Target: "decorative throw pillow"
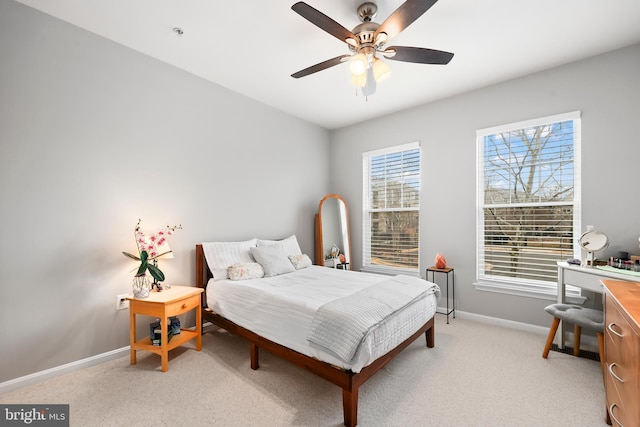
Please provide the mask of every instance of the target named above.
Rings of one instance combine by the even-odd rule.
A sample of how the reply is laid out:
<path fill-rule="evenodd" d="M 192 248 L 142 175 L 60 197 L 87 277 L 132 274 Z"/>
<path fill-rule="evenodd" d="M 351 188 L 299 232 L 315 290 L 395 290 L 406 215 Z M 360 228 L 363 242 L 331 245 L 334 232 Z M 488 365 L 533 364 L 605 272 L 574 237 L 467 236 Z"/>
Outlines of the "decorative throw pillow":
<path fill-rule="evenodd" d="M 252 279 L 264 277 L 265 273 L 263 267 L 258 263 L 236 263 L 229 267 L 228 268 L 228 273 L 229 279 L 235 281 Z"/>
<path fill-rule="evenodd" d="M 289 255 L 288 257 L 290 261 L 293 265 L 296 270 L 297 270 L 309 267 L 313 264 L 309 256 L 305 254 L 300 254 L 302 255 Z"/>
<path fill-rule="evenodd" d="M 286 256 L 293 255 L 301 255 L 302 253 L 296 235 L 293 235 L 281 240 L 265 240 L 257 239 L 257 247 L 263 246 L 267 246 L 277 244 L 282 245 Z"/>
<path fill-rule="evenodd" d="M 265 273 L 265 277 L 270 277 L 295 271 L 293 264 L 288 259 L 282 246 L 275 244 L 277 245 L 260 246 L 251 248 L 251 253 L 257 262 L 262 265 Z"/>

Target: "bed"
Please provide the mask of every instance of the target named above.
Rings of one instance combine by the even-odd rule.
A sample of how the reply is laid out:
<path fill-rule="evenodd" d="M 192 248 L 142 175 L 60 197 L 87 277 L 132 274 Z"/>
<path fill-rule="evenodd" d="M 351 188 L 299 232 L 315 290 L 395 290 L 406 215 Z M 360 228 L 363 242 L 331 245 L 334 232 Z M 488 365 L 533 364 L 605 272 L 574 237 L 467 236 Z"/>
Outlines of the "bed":
<path fill-rule="evenodd" d="M 301 253 L 295 235 L 279 241 L 253 239 L 242 242 L 204 243 L 196 245 L 196 285 L 205 289 L 202 296 L 203 319 L 247 340 L 250 345 L 250 367 L 255 370 L 259 368 L 259 348 L 291 362 L 342 388 L 344 425 L 349 426 L 357 425 L 358 388 L 405 348 L 424 333 L 427 347 L 434 347 L 434 316 L 440 293 L 438 286 L 420 279 L 401 276 L 391 277 L 334 269 L 312 265 L 309 258 Z M 379 304 L 374 311 L 367 308 L 359 309 L 353 324 L 363 323 L 358 330 L 343 318 L 344 306 L 359 307 L 360 302 L 382 297 L 378 296 L 387 288 L 395 293 L 384 295 L 384 304 Z M 274 269 L 272 262 L 276 257 L 281 264 Z M 395 294 L 403 294 L 394 303 Z"/>

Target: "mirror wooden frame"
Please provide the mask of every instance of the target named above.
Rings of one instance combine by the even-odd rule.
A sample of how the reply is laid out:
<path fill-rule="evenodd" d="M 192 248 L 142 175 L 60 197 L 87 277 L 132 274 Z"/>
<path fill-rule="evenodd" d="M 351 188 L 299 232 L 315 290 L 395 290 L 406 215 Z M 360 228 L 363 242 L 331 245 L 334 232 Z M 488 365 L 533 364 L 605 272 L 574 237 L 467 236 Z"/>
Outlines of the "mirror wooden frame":
<path fill-rule="evenodd" d="M 336 199 L 344 205 L 344 217 L 345 225 L 341 224 L 341 228 L 346 227 L 346 236 L 343 236 L 342 246 L 341 250 L 344 251 L 344 246 L 348 247 L 347 251 L 345 252 L 346 262 L 350 264 L 352 260 L 351 255 L 350 226 L 349 219 L 348 206 L 345 200 L 339 194 L 328 194 L 319 202 L 318 212 L 315 216 L 315 265 L 325 266 L 325 243 L 323 240 L 323 228 L 322 209 L 325 202 L 331 199 Z"/>

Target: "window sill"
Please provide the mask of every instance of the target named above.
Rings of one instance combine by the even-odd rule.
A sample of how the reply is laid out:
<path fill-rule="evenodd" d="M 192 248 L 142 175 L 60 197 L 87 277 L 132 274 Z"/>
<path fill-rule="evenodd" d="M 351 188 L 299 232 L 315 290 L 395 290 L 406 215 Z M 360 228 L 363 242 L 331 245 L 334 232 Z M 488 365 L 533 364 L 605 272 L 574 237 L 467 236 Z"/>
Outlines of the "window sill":
<path fill-rule="evenodd" d="M 517 296 L 533 298 L 553 301 L 557 301 L 557 288 L 554 286 L 535 286 L 516 283 L 485 281 L 480 281 L 472 283 L 476 290 L 500 293 Z M 567 289 L 565 300 L 567 303 L 578 304 L 582 304 L 586 301 L 586 297 L 580 295 L 580 291 Z"/>

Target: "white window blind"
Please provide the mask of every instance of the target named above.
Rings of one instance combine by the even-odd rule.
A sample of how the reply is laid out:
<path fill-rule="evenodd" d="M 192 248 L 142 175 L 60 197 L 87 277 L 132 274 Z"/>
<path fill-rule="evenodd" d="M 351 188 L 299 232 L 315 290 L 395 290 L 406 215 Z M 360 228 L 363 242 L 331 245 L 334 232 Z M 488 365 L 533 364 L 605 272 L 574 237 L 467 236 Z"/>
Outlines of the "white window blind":
<path fill-rule="evenodd" d="M 565 114 L 478 131 L 477 135 L 478 153 L 477 278 L 479 282 L 493 282 L 494 286 L 537 293 L 555 294 L 557 281 L 557 262 L 572 258 L 578 253 L 576 239 L 579 232 L 580 188 L 579 158 L 580 112 Z M 573 294 L 579 294 L 578 289 L 572 288 Z"/>
<path fill-rule="evenodd" d="M 369 152 L 363 154 L 364 209 L 363 228 L 363 269 L 382 272 L 396 272 L 419 273 L 419 241 L 420 177 L 420 151 L 419 142 L 407 144 Z"/>

